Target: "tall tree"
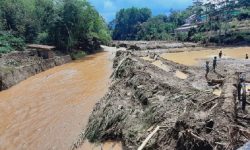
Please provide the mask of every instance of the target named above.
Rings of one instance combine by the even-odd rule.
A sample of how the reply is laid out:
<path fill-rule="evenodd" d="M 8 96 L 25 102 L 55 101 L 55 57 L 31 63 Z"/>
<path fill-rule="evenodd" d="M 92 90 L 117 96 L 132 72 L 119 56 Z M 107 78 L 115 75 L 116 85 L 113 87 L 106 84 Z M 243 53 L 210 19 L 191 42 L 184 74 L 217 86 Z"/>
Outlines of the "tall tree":
<path fill-rule="evenodd" d="M 137 37 L 137 40 L 172 40 L 171 34 L 174 33 L 175 26 L 173 23 L 169 23 L 168 21 L 168 17 L 164 15 L 159 15 L 149 19 L 148 21 L 141 24 L 139 30 Z"/>
<path fill-rule="evenodd" d="M 116 15 L 115 24 L 115 28 L 113 32 L 113 39 L 118 40 L 132 40 L 136 39 L 136 35 L 140 24 L 147 21 L 151 16 L 152 15 L 151 10 L 147 8 L 143 8 L 139 9 L 139 8 L 132 7 L 132 8 L 125 9 L 121 9 Z"/>
<path fill-rule="evenodd" d="M 99 48 L 100 44 L 106 42 L 110 40 L 110 36 L 106 25 L 103 19 L 93 7 L 85 0 L 65 0 L 58 15 L 54 24 L 50 29 L 49 33 L 51 38 L 51 41 L 61 49 L 66 50 L 66 52 L 70 51 L 73 49 L 77 49 L 88 50 L 88 51 Z"/>

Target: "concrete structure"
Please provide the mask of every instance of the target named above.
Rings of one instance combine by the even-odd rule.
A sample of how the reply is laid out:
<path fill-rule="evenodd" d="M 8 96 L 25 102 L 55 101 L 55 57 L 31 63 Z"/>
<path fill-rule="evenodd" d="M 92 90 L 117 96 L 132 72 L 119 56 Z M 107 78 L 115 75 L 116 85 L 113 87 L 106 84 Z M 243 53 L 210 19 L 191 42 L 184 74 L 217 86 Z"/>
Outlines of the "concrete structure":
<path fill-rule="evenodd" d="M 38 54 L 38 56 L 44 58 L 42 59 L 46 59 L 53 58 L 55 56 L 55 52 L 54 54 L 53 49 L 55 49 L 55 48 L 54 46 L 42 45 L 35 44 L 31 44 L 27 46 L 28 48 L 37 50 Z"/>

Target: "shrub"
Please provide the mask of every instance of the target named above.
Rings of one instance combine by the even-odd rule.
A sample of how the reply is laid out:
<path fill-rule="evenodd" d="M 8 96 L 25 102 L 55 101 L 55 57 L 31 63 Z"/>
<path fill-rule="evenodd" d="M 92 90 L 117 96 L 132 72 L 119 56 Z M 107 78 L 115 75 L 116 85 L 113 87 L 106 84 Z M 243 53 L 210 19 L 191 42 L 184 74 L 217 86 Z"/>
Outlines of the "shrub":
<path fill-rule="evenodd" d="M 38 34 L 36 42 L 39 43 L 43 44 L 47 44 L 48 42 L 48 33 L 47 32 L 43 32 Z"/>
<path fill-rule="evenodd" d="M 187 41 L 188 37 L 188 33 L 177 33 L 177 39 L 180 41 Z"/>
<path fill-rule="evenodd" d="M 230 44 L 245 43 L 249 43 L 250 41 L 250 34 L 248 33 L 243 32 L 239 32 L 237 33 L 232 33 L 220 36 L 217 36 L 211 37 L 210 42 L 214 43 L 218 43 L 220 42 L 226 44 Z"/>
<path fill-rule="evenodd" d="M 0 54 L 5 53 L 11 52 L 13 49 L 11 47 L 7 46 L 3 47 L 0 47 Z"/>
<path fill-rule="evenodd" d="M 204 43 L 205 42 L 206 36 L 204 34 L 200 33 L 198 33 L 194 34 L 191 38 L 191 41 L 196 42 L 200 42 Z"/>
<path fill-rule="evenodd" d="M 86 52 L 82 51 L 74 51 L 76 52 L 72 52 L 71 55 L 72 59 L 75 60 L 85 57 L 87 54 Z"/>
<path fill-rule="evenodd" d="M 5 33 L 0 33 L 0 53 L 7 53 L 15 50 L 20 51 L 24 50 L 25 44 L 24 40 L 22 38 L 18 37 L 16 37 L 12 34 L 8 32 L 3 32 Z"/>

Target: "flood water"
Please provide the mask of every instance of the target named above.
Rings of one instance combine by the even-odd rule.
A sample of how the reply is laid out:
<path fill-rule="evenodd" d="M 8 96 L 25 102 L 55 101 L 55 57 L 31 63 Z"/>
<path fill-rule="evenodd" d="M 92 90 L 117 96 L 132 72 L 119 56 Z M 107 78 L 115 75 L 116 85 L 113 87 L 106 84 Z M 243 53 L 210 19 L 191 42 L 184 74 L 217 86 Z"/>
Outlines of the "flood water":
<path fill-rule="evenodd" d="M 32 77 L 5 91 L 0 92 L 0 150 L 68 150 L 72 143 L 75 141 L 83 127 L 87 124 L 88 118 L 96 102 L 100 100 L 108 90 L 109 78 L 112 71 L 112 63 L 109 52 L 101 52 L 87 57 L 82 60 L 72 62 L 46 71 Z M 82 147 L 86 150 L 90 149 L 87 147 Z"/>
<path fill-rule="evenodd" d="M 250 57 L 250 47 L 238 47 L 236 48 L 232 47 L 228 48 L 225 48 L 213 50 L 211 48 L 211 50 L 193 51 L 189 51 L 173 53 L 165 53 L 160 56 L 168 60 L 169 60 L 185 65 L 191 66 L 195 65 L 199 65 L 199 60 L 209 58 L 213 59 L 212 58 L 215 56 L 219 57 L 218 56 L 219 52 L 222 51 L 223 53 L 222 59 L 223 58 L 230 58 L 245 59 L 246 54 L 248 54 Z"/>

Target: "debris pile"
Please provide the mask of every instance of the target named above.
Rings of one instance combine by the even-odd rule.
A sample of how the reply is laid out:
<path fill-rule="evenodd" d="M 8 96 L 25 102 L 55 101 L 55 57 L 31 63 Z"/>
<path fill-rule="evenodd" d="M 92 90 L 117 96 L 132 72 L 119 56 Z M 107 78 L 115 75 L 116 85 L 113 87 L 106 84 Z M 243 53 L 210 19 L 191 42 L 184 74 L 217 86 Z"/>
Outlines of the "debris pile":
<path fill-rule="evenodd" d="M 195 47 L 199 45 L 195 43 L 185 42 L 186 43 L 177 42 L 172 42 L 172 43 L 165 41 L 112 41 L 111 46 L 119 48 L 119 47 L 123 47 L 128 49 L 129 50 L 142 50 L 159 49 L 163 49 L 176 48 L 191 47 Z"/>
<path fill-rule="evenodd" d="M 205 90 L 203 87 L 196 87 L 197 82 L 206 82 L 206 80 L 198 81 L 195 80 L 205 76 L 201 68 L 193 67 L 188 67 L 169 61 L 159 58 L 163 63 L 171 69 L 168 71 L 160 68 L 130 51 L 118 51 L 114 63 L 114 72 L 112 76 L 113 81 L 108 93 L 96 105 L 89 119 L 89 123 L 84 133 L 84 138 L 86 138 L 91 142 L 100 142 L 110 140 L 122 141 L 125 148 L 133 150 L 138 148 L 163 150 L 167 149 L 188 150 L 195 150 L 230 149 L 234 150 L 242 146 L 250 140 L 250 115 L 243 112 L 238 108 L 236 85 L 239 79 L 238 74 L 232 71 L 227 71 L 227 73 L 220 76 L 212 74 L 209 77 L 214 79 L 214 81 L 219 81 L 223 93 L 219 96 L 214 95 L 213 92 Z M 176 70 L 179 70 L 188 74 L 189 79 L 182 79 L 175 76 Z"/>

